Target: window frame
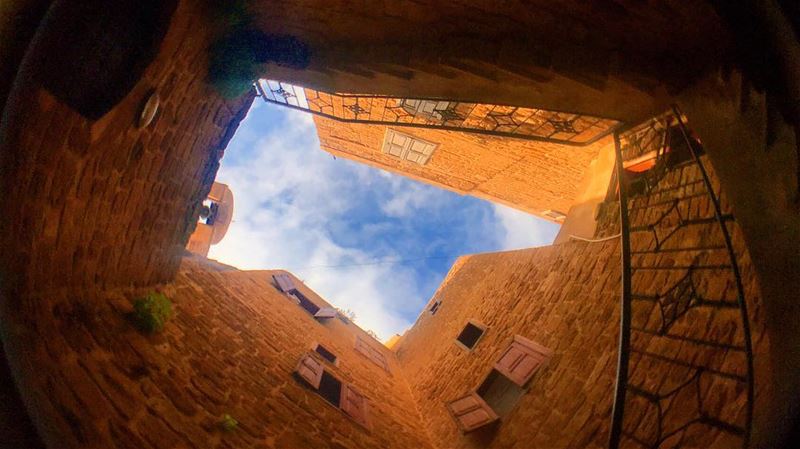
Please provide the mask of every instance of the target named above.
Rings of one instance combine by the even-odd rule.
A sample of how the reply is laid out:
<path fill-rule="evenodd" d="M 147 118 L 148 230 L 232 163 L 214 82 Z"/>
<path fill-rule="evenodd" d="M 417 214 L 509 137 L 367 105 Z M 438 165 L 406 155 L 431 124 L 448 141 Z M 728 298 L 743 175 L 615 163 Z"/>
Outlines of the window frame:
<path fill-rule="evenodd" d="M 455 344 L 463 350 L 469 352 L 473 352 L 480 342 L 484 337 L 488 330 L 488 326 L 478 321 L 473 319 L 469 319 L 464 325 L 453 340 Z M 468 347 L 463 343 L 459 339 L 459 337 L 464 331 L 469 324 L 481 330 L 481 334 L 475 341 L 472 347 Z"/>
<path fill-rule="evenodd" d="M 396 159 L 424 166 L 429 162 L 438 148 L 439 144 L 426 140 L 410 134 L 387 127 L 384 136 L 381 146 L 381 152 L 386 155 Z M 390 150 L 390 145 L 398 146 L 393 141 L 395 136 L 399 136 L 408 140 L 408 144 L 403 144 L 398 155 L 393 154 Z M 421 152 L 412 149 L 415 143 L 432 147 L 429 153 Z M 423 156 L 424 160 L 418 160 L 410 159 L 409 156 L 412 152 L 419 155 Z"/>
<path fill-rule="evenodd" d="M 297 367 L 293 373 L 293 377 L 297 380 L 299 384 L 315 393 L 325 404 L 338 410 L 350 420 L 358 425 L 365 431 L 371 432 L 371 422 L 369 412 L 371 408 L 371 402 L 368 396 L 365 395 L 351 383 L 345 381 L 340 373 L 325 367 L 326 361 L 321 361 L 318 353 L 314 351 L 304 353 L 299 360 Z M 322 379 L 327 377 L 334 380 L 339 383 L 339 405 L 335 404 L 321 393 Z M 300 372 L 301 368 L 310 366 L 306 362 L 309 358 L 316 363 L 320 369 L 318 385 L 311 384 Z M 363 401 L 361 404 L 361 412 L 360 416 L 355 416 L 352 407 L 343 405 L 350 397 L 351 395 L 358 397 Z"/>
<path fill-rule="evenodd" d="M 332 351 L 325 346 L 317 342 L 312 342 L 310 349 L 321 357 L 325 363 L 332 365 L 339 368 L 339 357 Z M 334 360 L 332 361 L 328 360 L 325 356 L 318 351 L 320 347 L 333 356 Z"/>
<path fill-rule="evenodd" d="M 548 365 L 553 355 L 553 351 L 545 346 L 519 335 L 514 335 L 510 344 L 501 351 L 498 358 L 494 364 L 493 369 L 524 389 L 528 386 L 535 375 Z M 523 359 L 518 359 L 510 371 L 507 366 L 501 363 L 507 354 L 516 349 L 522 355 Z M 526 358 L 537 363 L 529 368 L 530 372 L 519 379 L 519 373 L 513 372 L 524 358 Z"/>
<path fill-rule="evenodd" d="M 487 426 L 493 425 L 500 421 L 500 417 L 476 391 L 470 391 L 470 392 L 455 399 L 445 402 L 445 406 L 452 419 L 454 420 L 461 434 L 466 434 Z M 474 424 L 466 428 L 461 417 L 478 410 L 483 410 L 487 416 L 485 422 L 478 424 Z M 472 407 L 462 410 L 457 410 L 454 404 L 465 401 L 468 398 L 475 402 Z"/>
<path fill-rule="evenodd" d="M 367 342 L 367 340 L 358 335 L 356 335 L 354 350 L 366 358 L 375 365 L 383 369 L 388 373 L 391 374 L 388 361 L 384 353 Z M 380 356 L 381 362 L 376 361 L 374 355 Z M 362 346 L 366 347 L 369 352 L 368 353 L 361 349 Z"/>
<path fill-rule="evenodd" d="M 493 364 L 482 378 L 482 380 L 474 390 L 474 393 L 481 397 L 492 410 L 499 416 L 501 421 L 508 418 L 515 412 L 522 401 L 523 397 L 530 391 L 530 382 L 524 386 L 519 385 L 502 372 L 496 369 Z M 493 375 L 497 378 L 503 378 L 507 382 L 511 384 L 514 388 L 518 390 L 518 395 L 515 399 L 513 404 L 510 409 L 502 413 L 493 407 L 486 396 L 492 385 L 487 383 Z M 481 391 L 486 385 L 486 390 L 481 393 Z"/>

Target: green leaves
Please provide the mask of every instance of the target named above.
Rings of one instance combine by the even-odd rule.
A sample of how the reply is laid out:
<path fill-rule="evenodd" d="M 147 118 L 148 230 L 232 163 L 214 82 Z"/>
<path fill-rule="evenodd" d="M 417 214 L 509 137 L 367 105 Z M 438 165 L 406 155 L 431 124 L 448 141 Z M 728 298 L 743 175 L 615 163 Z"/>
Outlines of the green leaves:
<path fill-rule="evenodd" d="M 228 414 L 224 414 L 220 422 L 220 427 L 225 431 L 230 432 L 234 430 L 238 427 L 238 421 Z"/>
<path fill-rule="evenodd" d="M 165 295 L 155 292 L 150 292 L 145 297 L 137 299 L 134 303 L 133 317 L 137 327 L 141 330 L 148 333 L 153 333 L 160 332 L 163 328 L 166 322 L 172 315 L 172 306 L 171 302 Z"/>

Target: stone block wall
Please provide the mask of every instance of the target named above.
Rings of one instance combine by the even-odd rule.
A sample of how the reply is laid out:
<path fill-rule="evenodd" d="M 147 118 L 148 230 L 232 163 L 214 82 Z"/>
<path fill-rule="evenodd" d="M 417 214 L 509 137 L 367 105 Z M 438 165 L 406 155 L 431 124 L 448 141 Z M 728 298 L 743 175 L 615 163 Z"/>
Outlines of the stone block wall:
<path fill-rule="evenodd" d="M 147 336 L 137 331 L 126 317 L 133 299 L 145 290 L 121 289 L 93 294 L 92 301 L 78 302 L 64 294 L 51 297 L 52 310 L 41 311 L 39 323 L 47 319 L 51 325 L 35 325 L 29 331 L 35 336 L 28 348 L 21 388 L 47 447 L 158 448 L 327 448 L 331 449 L 394 448 L 431 448 L 405 379 L 392 354 L 373 339 L 371 345 L 386 355 L 389 373 L 354 350 L 355 336 L 372 339 L 354 324 L 346 324 L 337 318 L 318 321 L 271 285 L 273 271 L 242 272 L 195 256 L 185 259 L 175 281 L 158 288 L 173 300 L 174 316 L 159 335 Z M 338 357 L 338 366 L 325 365 L 340 380 L 351 383 L 369 399 L 370 429 L 363 428 L 292 376 L 300 357 L 310 350 L 313 342 L 321 343 Z M 226 413 L 240 422 L 233 432 L 224 432 L 218 423 Z M 320 306 L 329 305 L 297 280 L 300 291 Z"/>
<path fill-rule="evenodd" d="M 619 258 L 617 241 L 596 244 L 572 242 L 554 246 L 508 252 L 466 256 L 459 261 L 458 268 L 433 298 L 442 303 L 434 316 L 425 309 L 413 327 L 404 336 L 396 351 L 436 445 L 441 448 L 567 448 L 603 447 L 607 442 L 615 372 L 618 330 Z M 502 420 L 495 434 L 487 436 L 461 435 L 444 404 L 478 388 L 515 335 L 520 335 L 553 350 L 554 354 L 548 365 L 533 377 L 526 393 L 512 412 Z M 487 325 L 487 331 L 470 353 L 453 343 L 470 318 Z"/>
<path fill-rule="evenodd" d="M 620 268 L 619 248 L 617 239 L 598 243 L 570 242 L 547 247 L 501 253 L 466 256 L 460 258 L 413 326 L 395 349 L 437 447 L 483 448 L 574 447 L 606 447 L 609 434 L 619 332 Z M 691 277 L 697 293 L 707 304 L 694 304 L 674 323 L 667 336 L 656 335 L 663 316 L 653 302 L 633 301 L 633 326 L 646 332 L 633 331 L 630 376 L 631 385 L 665 397 L 660 425 L 655 405 L 629 393 L 623 429 L 650 444 L 703 415 L 735 425 L 745 427 L 747 368 L 740 311 L 735 307 L 713 307 L 722 301 L 736 305 L 735 283 L 729 271 L 712 268 L 727 264 L 727 253 L 720 245 L 721 234 L 708 198 L 697 166 L 683 164 L 663 178 L 651 196 L 636 198 L 631 204 L 632 221 L 654 223 L 675 198 L 687 198 L 678 205 L 684 218 L 700 218 L 698 223 L 677 229 L 672 239 L 665 241 L 663 254 L 635 253 L 631 262 L 636 266 L 662 266 L 660 270 L 635 270 L 631 289 L 639 297 L 663 295 L 688 272 L 685 267 L 695 262 L 701 267 Z M 461 435 L 444 404 L 476 390 L 515 335 L 521 335 L 555 351 L 550 363 L 536 374 L 516 408 L 490 433 Z M 766 414 L 772 397 L 769 343 L 759 286 L 739 228 L 734 221 L 727 221 L 741 271 L 753 347 L 755 416 Z M 720 448 L 740 447 L 742 439 L 734 434 L 697 423 L 672 435 L 664 444 Z M 470 318 L 487 326 L 487 331 L 471 353 L 453 343 Z M 618 213 L 612 205 L 600 218 L 599 229 L 618 233 Z M 631 235 L 632 250 L 642 252 L 652 247 L 652 233 L 636 233 Z M 680 223 L 669 218 L 657 226 L 662 237 Z M 721 193 L 712 167 L 708 167 L 716 193 Z M 724 192 L 721 202 L 724 214 L 731 211 Z M 627 437 L 622 447 L 644 447 Z M 429 312 L 432 302 L 441 302 L 435 315 Z"/>
<path fill-rule="evenodd" d="M 642 391 L 665 397 L 661 401 L 662 411 L 639 395 L 628 394 L 623 429 L 641 441 L 652 442 L 663 439 L 665 446 L 680 443 L 688 447 L 741 448 L 743 438 L 699 423 L 682 430 L 681 425 L 705 417 L 746 429 L 748 357 L 735 277 L 720 226 L 715 219 L 713 205 L 707 193 L 699 167 L 693 163 L 683 163 L 671 169 L 648 195 L 631 197 L 628 208 L 631 227 L 632 294 L 639 299 L 632 302 L 632 331 L 629 383 Z M 725 225 L 729 232 L 741 277 L 751 337 L 754 372 L 754 416 L 767 414 L 774 384 L 762 297 L 755 271 L 740 228 L 734 220 L 727 194 L 722 189 L 708 157 L 701 157 L 725 218 Z M 659 297 L 666 305 L 671 291 L 686 278 L 692 286 L 693 299 L 690 307 L 671 309 L 642 298 Z M 612 216 L 619 213 L 618 203 L 611 203 L 605 219 L 619 221 Z M 631 438 L 625 438 L 622 447 L 641 447 Z M 653 228 L 658 236 L 657 248 Z M 657 426 L 659 412 L 661 427 Z"/>
<path fill-rule="evenodd" d="M 194 224 L 195 206 L 205 197 L 215 176 L 223 150 L 252 102 L 252 94 L 236 100 L 221 99 L 205 81 L 206 53 L 212 32 L 197 2 L 181 0 L 159 52 L 136 85 L 115 108 L 97 121 L 89 121 L 58 101 L 34 81 L 37 77 L 24 73 L 6 112 L 1 145 L 2 195 L 0 202 L 4 218 L 0 224 L 4 287 L 17 300 L 26 293 L 81 286 L 99 288 L 130 284 L 143 285 L 169 280 L 176 271 L 184 246 Z M 136 127 L 144 101 L 153 90 L 160 96 L 160 107 L 153 124 L 143 129 Z"/>
<path fill-rule="evenodd" d="M 312 50 L 310 66 L 303 71 L 272 65 L 265 71 L 265 77 L 336 92 L 370 93 L 412 97 L 452 98 L 487 103 L 522 105 L 618 119 L 634 123 L 669 106 L 668 94 L 711 67 L 732 57 L 731 37 L 708 1 L 675 4 L 669 0 L 642 3 L 596 4 L 573 0 L 552 1 L 500 2 L 489 0 L 401 0 L 374 2 L 355 0 L 296 0 L 270 3 L 269 7 L 256 6 L 257 22 L 266 32 L 291 34 L 309 43 Z"/>
<path fill-rule="evenodd" d="M 577 147 L 491 136 L 429 129 L 346 123 L 320 117 L 314 117 L 322 149 L 336 156 L 351 159 L 462 194 L 467 194 L 506 205 L 541 216 L 544 210 L 555 210 L 566 214 L 578 195 L 581 181 L 592 159 L 596 157 L 605 140 L 585 147 Z M 382 152 L 383 137 L 389 128 L 439 145 L 425 165 L 403 160 Z"/>

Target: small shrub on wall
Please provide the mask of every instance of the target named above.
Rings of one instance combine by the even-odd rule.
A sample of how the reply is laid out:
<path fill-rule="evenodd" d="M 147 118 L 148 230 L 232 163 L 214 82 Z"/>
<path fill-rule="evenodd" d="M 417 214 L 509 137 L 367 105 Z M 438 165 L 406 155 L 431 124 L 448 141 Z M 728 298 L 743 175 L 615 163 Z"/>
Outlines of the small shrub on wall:
<path fill-rule="evenodd" d="M 223 430 L 227 432 L 231 432 L 235 430 L 238 426 L 238 421 L 229 414 L 224 414 L 220 422 L 220 426 Z"/>
<path fill-rule="evenodd" d="M 137 299 L 134 303 L 133 319 L 137 327 L 144 332 L 149 333 L 161 332 L 166 322 L 172 315 L 172 306 L 171 302 L 165 295 L 155 292 L 151 292 L 144 297 Z"/>

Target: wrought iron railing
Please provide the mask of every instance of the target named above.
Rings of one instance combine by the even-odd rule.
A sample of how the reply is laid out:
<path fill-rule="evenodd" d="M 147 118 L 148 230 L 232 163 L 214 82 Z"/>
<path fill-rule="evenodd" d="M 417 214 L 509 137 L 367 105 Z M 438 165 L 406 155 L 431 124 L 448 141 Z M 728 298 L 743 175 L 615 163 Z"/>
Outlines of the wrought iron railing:
<path fill-rule="evenodd" d="M 708 447 L 743 448 L 748 446 L 752 419 L 753 397 L 753 359 L 749 324 L 743 286 L 730 229 L 734 219 L 721 195 L 719 184 L 704 163 L 702 145 L 692 134 L 677 109 L 632 129 L 615 133 L 620 208 L 622 276 L 621 328 L 617 379 L 610 436 L 610 448 Z"/>
<path fill-rule="evenodd" d="M 483 134 L 547 142 L 573 146 L 583 146 L 591 144 L 613 132 L 620 122 L 614 120 L 570 113 L 523 107 L 460 101 L 448 99 L 408 98 L 385 96 L 332 93 L 272 80 L 260 79 L 254 84 L 258 95 L 266 102 L 304 111 L 343 122 L 427 128 Z"/>

